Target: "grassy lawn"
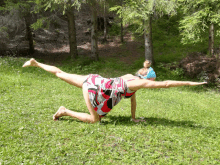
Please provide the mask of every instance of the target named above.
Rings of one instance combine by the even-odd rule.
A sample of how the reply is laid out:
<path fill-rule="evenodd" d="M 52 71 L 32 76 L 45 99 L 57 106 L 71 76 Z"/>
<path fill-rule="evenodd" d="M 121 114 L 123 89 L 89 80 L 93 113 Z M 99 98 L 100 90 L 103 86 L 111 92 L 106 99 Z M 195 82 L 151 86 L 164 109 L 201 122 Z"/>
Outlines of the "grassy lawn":
<path fill-rule="evenodd" d="M 146 122 L 140 123 L 134 123 L 130 121 L 130 99 L 121 101 L 103 120 L 101 124 L 89 124 L 78 121 L 68 117 L 64 117 L 59 121 L 55 122 L 51 119 L 53 115 L 61 105 L 73 110 L 81 112 L 88 112 L 84 102 L 81 89 L 76 88 L 37 68 L 21 68 L 25 58 L 18 58 L 9 57 L 0 59 L 0 164 L 69 164 L 162 164 L 160 165 L 168 164 L 220 164 L 220 103 L 219 101 L 220 97 L 219 92 L 203 87 L 185 87 L 165 89 L 141 90 L 137 92 L 137 117 L 142 117 L 146 119 Z M 93 67 L 92 71 L 107 77 L 119 76 L 125 73 L 125 71 L 132 73 L 136 71 L 135 66 L 127 70 L 118 63 L 110 60 L 88 64 L 83 68 L 78 64 L 67 64 L 59 67 L 68 72 L 88 74 Z M 163 70 L 158 70 L 156 75 L 164 75 Z M 99 67 L 105 62 L 105 69 Z M 159 76 L 159 80 L 164 78 Z M 172 75 L 171 71 L 167 74 Z"/>

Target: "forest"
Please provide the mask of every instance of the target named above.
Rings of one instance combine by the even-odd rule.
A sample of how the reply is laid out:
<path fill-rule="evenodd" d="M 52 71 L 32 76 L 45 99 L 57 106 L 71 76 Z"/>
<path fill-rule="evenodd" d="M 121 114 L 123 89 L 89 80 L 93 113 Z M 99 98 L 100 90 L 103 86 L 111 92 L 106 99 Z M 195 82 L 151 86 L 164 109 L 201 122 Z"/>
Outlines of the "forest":
<path fill-rule="evenodd" d="M 20 56 L 27 57 L 44 58 L 61 61 L 64 59 L 76 59 L 79 57 L 88 57 L 93 61 L 98 61 L 99 57 L 112 56 L 107 53 L 111 47 L 108 46 L 113 44 L 112 50 L 124 45 L 132 41 L 134 43 L 131 47 L 140 46 L 129 51 L 134 56 L 136 56 L 135 60 L 140 58 L 149 60 L 154 64 L 157 62 L 180 62 L 178 67 L 183 68 L 184 72 L 192 78 L 202 74 L 206 76 L 212 82 L 216 82 L 218 78 L 219 68 L 218 62 L 219 56 L 219 44 L 218 40 L 219 32 L 219 4 L 218 0 L 202 0 L 194 2 L 183 0 L 170 0 L 166 1 L 160 0 L 140 0 L 136 1 L 124 0 L 117 1 L 111 0 L 64 0 L 66 1 L 56 0 L 45 1 L 43 0 L 29 1 L 23 0 L 19 1 L 13 0 L 6 0 L 1 2 L 0 7 L 0 34 L 1 38 L 0 51 L 0 56 Z M 141 50 L 141 56 L 137 55 L 137 49 Z M 188 51 L 183 51 L 180 49 L 188 49 Z M 197 47 L 191 50 L 191 47 Z"/>

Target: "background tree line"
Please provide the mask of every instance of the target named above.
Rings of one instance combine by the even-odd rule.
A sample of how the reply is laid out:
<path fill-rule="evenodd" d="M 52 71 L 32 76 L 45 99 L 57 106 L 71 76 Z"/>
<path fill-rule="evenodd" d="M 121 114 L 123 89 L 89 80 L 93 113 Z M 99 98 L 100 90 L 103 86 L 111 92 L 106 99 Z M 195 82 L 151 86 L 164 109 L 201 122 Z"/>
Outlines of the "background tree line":
<path fill-rule="evenodd" d="M 191 43 L 195 43 L 207 40 L 207 51 L 210 56 L 214 55 L 214 37 L 219 35 L 220 15 L 219 11 L 220 1 L 218 0 L 199 0 L 195 1 L 181 0 L 135 0 L 137 1 L 129 0 L 121 0 L 117 1 L 111 0 L 27 0 L 5 0 L 0 2 L 0 9 L 2 14 L 18 14 L 20 18 L 24 19 L 26 30 L 26 38 L 29 43 L 29 54 L 34 53 L 34 49 L 33 30 L 44 27 L 45 21 L 49 27 L 51 19 L 44 13 L 50 13 L 55 15 L 60 12 L 68 21 L 68 36 L 71 58 L 75 59 L 78 57 L 77 44 L 77 37 L 75 21 L 75 14 L 81 10 L 81 6 L 85 4 L 90 6 L 91 12 L 91 58 L 94 60 L 99 60 L 98 41 L 99 34 L 98 33 L 98 16 L 102 16 L 104 22 L 103 33 L 103 41 L 107 41 L 107 32 L 108 34 L 107 25 L 107 17 L 109 12 L 116 14 L 115 17 L 118 17 L 120 21 L 120 34 L 121 42 L 124 42 L 123 36 L 124 34 L 123 30 L 125 24 L 136 24 L 136 31 L 144 36 L 145 59 L 151 60 L 154 64 L 152 33 L 152 22 L 155 22 L 163 16 L 167 16 L 168 19 L 178 15 L 179 24 L 177 24 L 179 31 L 179 35 L 181 35 L 183 44 Z M 0 31 L 6 31 L 8 27 L 3 24 L 0 27 Z M 38 16 L 35 22 L 32 21 L 33 15 Z"/>

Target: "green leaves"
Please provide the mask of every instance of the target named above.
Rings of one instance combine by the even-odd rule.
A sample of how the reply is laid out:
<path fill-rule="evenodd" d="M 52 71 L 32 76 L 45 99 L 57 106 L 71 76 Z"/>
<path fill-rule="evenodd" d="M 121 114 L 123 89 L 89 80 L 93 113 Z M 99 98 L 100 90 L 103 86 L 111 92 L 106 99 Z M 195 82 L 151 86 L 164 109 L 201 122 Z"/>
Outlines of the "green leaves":
<path fill-rule="evenodd" d="M 36 30 L 40 28 L 43 28 L 43 24 L 45 21 L 46 23 L 47 21 L 48 27 L 50 22 L 47 17 L 42 17 L 44 18 L 37 19 L 37 21 L 31 25 L 31 29 L 32 27 L 35 31 Z"/>
<path fill-rule="evenodd" d="M 137 30 L 138 32 L 142 32 L 144 27 L 143 26 L 143 20 L 147 20 L 149 16 L 149 15 L 154 14 L 159 16 L 163 16 L 165 14 L 174 15 L 178 12 L 176 12 L 177 4 L 174 0 L 169 1 L 159 0 L 147 0 L 149 1 L 143 0 L 132 1 L 130 0 L 125 0 L 122 5 L 117 5 L 115 6 L 110 8 L 110 11 L 116 11 L 120 18 L 123 18 L 123 23 L 126 24 L 131 22 L 136 23 L 140 26 L 139 27 Z"/>
<path fill-rule="evenodd" d="M 207 0 L 189 1 L 179 0 L 180 5 L 181 3 L 182 8 L 181 8 L 185 16 L 183 18 L 180 22 L 180 30 L 182 38 L 182 43 L 186 44 L 187 43 L 195 43 L 200 42 L 204 40 L 203 35 L 207 30 L 210 24 L 214 23 L 214 24 L 219 26 L 220 16 L 219 9 L 220 5 L 219 1 L 215 0 Z M 217 34 L 219 34 L 219 30 L 217 30 Z"/>
<path fill-rule="evenodd" d="M 180 21 L 180 28 L 182 39 L 182 43 L 186 44 L 187 43 L 192 43 L 201 42 L 202 40 L 201 36 L 202 32 L 204 32 L 207 27 L 205 23 L 201 21 L 200 16 L 195 14 L 192 18 L 192 16 L 188 16 L 184 17 L 184 19 Z"/>
<path fill-rule="evenodd" d="M 37 0 L 33 2 L 37 3 L 35 4 L 41 8 L 43 8 L 45 11 L 50 10 L 52 11 L 56 10 L 60 10 L 63 12 L 63 16 L 65 14 L 67 10 L 68 10 L 72 7 L 75 6 L 76 9 L 79 10 L 81 6 L 81 2 L 78 0 L 74 0 L 73 2 L 70 0 Z"/>

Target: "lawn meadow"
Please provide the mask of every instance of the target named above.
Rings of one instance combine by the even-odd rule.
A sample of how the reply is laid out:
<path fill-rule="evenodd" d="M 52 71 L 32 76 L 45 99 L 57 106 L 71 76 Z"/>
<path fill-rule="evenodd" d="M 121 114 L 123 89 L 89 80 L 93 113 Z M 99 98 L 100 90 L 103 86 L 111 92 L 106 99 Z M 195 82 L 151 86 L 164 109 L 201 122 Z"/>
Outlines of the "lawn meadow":
<path fill-rule="evenodd" d="M 54 76 L 38 68 L 22 68 L 23 63 L 30 58 L 16 57 L 0 57 L 0 165 L 8 165 L 21 164 L 25 165 L 34 164 L 44 164 L 48 165 L 57 164 L 93 164 L 97 165 L 118 164 L 148 164 L 171 165 L 176 164 L 186 165 L 191 164 L 195 165 L 220 164 L 220 97 L 219 92 L 215 87 L 208 85 L 193 87 L 184 87 L 164 89 L 146 89 L 140 90 L 136 93 L 137 105 L 136 118 L 144 118 L 147 122 L 135 123 L 131 121 L 130 104 L 130 99 L 123 99 L 107 116 L 103 118 L 101 123 L 89 124 L 78 121 L 69 117 L 63 117 L 58 121 L 53 121 L 52 116 L 61 105 L 78 112 L 88 112 L 83 98 L 81 89 L 72 86 L 60 80 Z M 177 80 L 190 80 L 182 74 L 182 69 L 171 70 L 161 63 L 177 62 L 187 54 L 187 51 L 203 51 L 205 43 L 193 46 L 185 45 L 180 45 L 175 37 L 166 38 L 164 34 L 164 38 L 154 42 L 155 48 L 155 60 L 158 62 L 154 68 L 157 74 L 157 80 L 164 80 L 168 79 Z M 137 60 L 131 65 L 126 64 L 112 58 L 106 59 L 101 58 L 99 62 L 92 62 L 88 59 L 79 59 L 75 61 L 68 60 L 56 65 L 66 72 L 82 74 L 96 73 L 106 77 L 116 77 L 128 73 L 134 74 L 142 65 L 144 59 Z M 159 56 L 164 40 L 166 40 L 166 47 L 162 49 L 164 54 Z M 144 51 L 141 46 L 139 51 Z M 42 62 L 46 62 L 40 59 L 36 59 Z M 158 37 L 163 35 L 157 33 Z M 153 38 L 158 38 L 155 34 Z"/>
<path fill-rule="evenodd" d="M 73 110 L 81 112 L 88 112 L 84 102 L 81 89 L 76 88 L 37 68 L 21 68 L 22 65 L 28 58 L 0 57 L 0 118 L 1 122 L 0 127 L 0 164 L 109 164 L 208 164 L 220 164 L 220 133 L 219 92 L 212 88 L 206 86 L 194 87 L 184 87 L 165 89 L 155 89 L 141 90 L 137 92 L 137 110 L 136 114 L 137 118 L 145 118 L 146 122 L 136 123 L 130 121 L 130 99 L 123 99 L 102 121 L 102 123 L 90 124 L 84 123 L 69 117 L 64 117 L 60 120 L 55 122 L 51 119 L 53 115 L 61 105 Z M 127 66 L 112 59 L 107 61 L 93 62 L 83 67 L 79 67 L 86 61 L 68 62 L 58 67 L 68 72 L 83 73 L 88 74 L 92 67 L 94 72 L 102 75 L 117 76 L 124 73 Z M 179 78 L 178 72 L 166 70 L 168 78 Z M 159 80 L 165 76 L 165 69 L 156 68 Z M 128 71 L 131 72 L 136 70 L 137 61 Z M 105 67 L 100 68 L 103 62 L 105 62 Z"/>

